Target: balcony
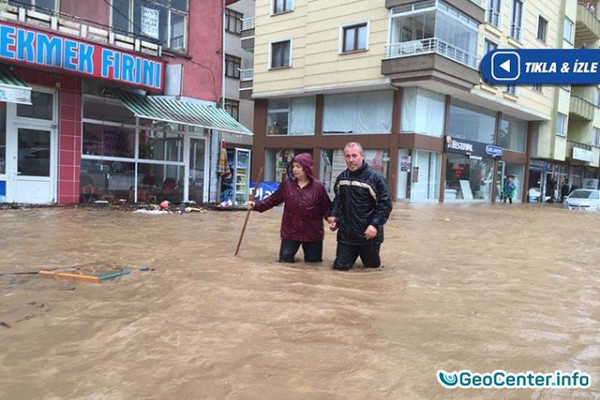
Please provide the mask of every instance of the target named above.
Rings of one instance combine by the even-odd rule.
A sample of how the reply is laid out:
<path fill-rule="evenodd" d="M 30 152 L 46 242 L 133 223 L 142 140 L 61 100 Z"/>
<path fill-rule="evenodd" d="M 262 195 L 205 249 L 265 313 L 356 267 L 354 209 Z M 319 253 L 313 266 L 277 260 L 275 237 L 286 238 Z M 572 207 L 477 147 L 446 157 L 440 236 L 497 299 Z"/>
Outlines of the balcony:
<path fill-rule="evenodd" d="M 82 23 L 80 19 L 58 13 L 54 15 L 50 15 L 33 10 L 29 10 L 25 8 L 18 7 L 4 3 L 0 3 L 0 19 L 22 23 L 46 30 L 77 37 L 101 44 L 109 44 L 124 49 L 145 54 L 156 57 L 162 57 L 162 48 L 160 44 L 147 41 L 133 36 L 121 34 L 111 31 L 110 27 L 105 26 L 91 22 Z"/>
<path fill-rule="evenodd" d="M 594 111 L 596 107 L 593 103 L 587 100 L 580 96 L 576 95 L 571 95 L 570 100 L 570 108 L 569 113 L 573 116 L 577 118 L 582 119 L 586 121 L 592 121 L 594 118 Z"/>
<path fill-rule="evenodd" d="M 577 42 L 588 43 L 588 44 L 596 41 L 600 39 L 600 22 L 594 13 L 582 4 L 578 4 L 577 8 L 576 31 Z"/>
<path fill-rule="evenodd" d="M 467 15 L 480 23 L 485 23 L 485 10 L 482 6 L 482 0 L 453 0 L 448 2 L 459 11 Z M 386 8 L 391 9 L 397 7 L 410 7 L 419 8 L 423 4 L 431 3 L 433 1 L 397 0 L 386 0 Z"/>
<path fill-rule="evenodd" d="M 255 39 L 254 34 L 255 36 L 255 17 L 251 17 L 242 19 L 242 29 L 241 46 L 244 50 L 253 51 L 254 47 Z"/>
<path fill-rule="evenodd" d="M 250 100 L 252 97 L 253 82 L 254 70 L 252 69 L 240 69 L 240 90 L 239 88 L 240 99 Z"/>
<path fill-rule="evenodd" d="M 477 60 L 474 55 L 467 53 L 448 43 L 436 38 L 431 38 L 422 40 L 391 44 L 386 47 L 386 58 L 382 64 L 382 73 L 390 78 L 394 84 L 411 81 L 432 80 L 441 81 L 468 91 L 481 81 L 477 69 Z"/>

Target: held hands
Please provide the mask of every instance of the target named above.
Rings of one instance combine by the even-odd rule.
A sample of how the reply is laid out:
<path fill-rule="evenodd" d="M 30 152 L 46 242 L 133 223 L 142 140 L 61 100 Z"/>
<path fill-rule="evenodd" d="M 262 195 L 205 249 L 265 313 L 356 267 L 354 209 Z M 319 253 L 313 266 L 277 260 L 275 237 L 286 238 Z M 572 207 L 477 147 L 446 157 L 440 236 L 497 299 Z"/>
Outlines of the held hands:
<path fill-rule="evenodd" d="M 332 217 L 328 217 L 327 220 L 329 225 L 329 229 L 332 231 L 336 231 L 338 229 L 336 217 L 330 216 Z"/>
<path fill-rule="evenodd" d="M 377 234 L 378 231 L 377 230 L 373 225 L 369 225 L 365 231 L 364 233 L 364 237 L 368 240 L 370 240 L 374 238 Z"/>
<path fill-rule="evenodd" d="M 246 205 L 248 210 L 252 210 L 255 206 L 255 201 L 249 200 Z"/>

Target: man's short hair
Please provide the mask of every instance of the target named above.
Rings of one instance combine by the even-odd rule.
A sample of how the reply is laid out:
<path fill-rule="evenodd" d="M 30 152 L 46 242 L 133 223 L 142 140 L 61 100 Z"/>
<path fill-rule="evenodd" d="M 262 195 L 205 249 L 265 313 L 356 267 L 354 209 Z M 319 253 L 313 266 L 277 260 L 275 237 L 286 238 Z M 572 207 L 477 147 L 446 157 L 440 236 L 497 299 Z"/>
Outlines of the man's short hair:
<path fill-rule="evenodd" d="M 357 142 L 349 142 L 345 145 L 344 150 L 344 154 L 346 149 L 346 148 L 353 147 L 357 147 L 359 150 L 360 154 L 364 156 L 364 150 L 361 144 Z"/>

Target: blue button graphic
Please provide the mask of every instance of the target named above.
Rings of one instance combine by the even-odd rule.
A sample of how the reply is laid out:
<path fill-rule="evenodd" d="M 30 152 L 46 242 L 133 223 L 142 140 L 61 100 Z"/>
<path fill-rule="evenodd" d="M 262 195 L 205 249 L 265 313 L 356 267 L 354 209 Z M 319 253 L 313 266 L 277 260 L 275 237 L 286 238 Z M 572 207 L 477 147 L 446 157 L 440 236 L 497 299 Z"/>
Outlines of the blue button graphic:
<path fill-rule="evenodd" d="M 491 77 L 497 81 L 509 82 L 518 80 L 521 74 L 521 64 L 520 55 L 514 51 L 505 51 L 502 50 L 494 52 L 491 58 Z"/>

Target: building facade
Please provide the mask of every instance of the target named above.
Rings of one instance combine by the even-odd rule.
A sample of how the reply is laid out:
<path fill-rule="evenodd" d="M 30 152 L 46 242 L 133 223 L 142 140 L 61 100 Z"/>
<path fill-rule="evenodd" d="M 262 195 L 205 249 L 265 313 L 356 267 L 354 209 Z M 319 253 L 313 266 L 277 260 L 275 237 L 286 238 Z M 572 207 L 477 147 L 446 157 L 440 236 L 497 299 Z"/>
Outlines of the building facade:
<path fill-rule="evenodd" d="M 65 204 L 96 201 L 156 202 L 166 199 L 176 203 L 184 201 L 205 202 L 216 198 L 219 137 L 225 132 L 233 132 L 235 136 L 252 134 L 219 107 L 223 94 L 223 29 L 224 3 L 179 0 L 157 1 L 118 0 L 93 2 L 70 0 L 4 1 L 0 3 L 0 106 L 0 202 Z"/>
<path fill-rule="evenodd" d="M 265 180 L 280 181 L 292 156 L 300 151 L 312 153 L 316 169 L 329 191 L 338 173 L 345 168 L 342 149 L 346 142 L 358 141 L 363 144 L 367 161 L 388 178 L 394 200 L 427 201 L 499 201 L 506 177 L 513 176 L 517 186 L 517 200 L 540 198 L 548 175 L 532 173 L 542 164 L 544 173 L 596 176 L 598 165 L 595 121 L 580 122 L 574 117 L 579 96 L 589 100 L 594 88 L 575 88 L 543 86 L 490 86 L 481 81 L 478 70 L 479 61 L 487 51 L 497 48 L 568 48 L 576 45 L 577 35 L 583 29 L 578 16 L 581 8 L 576 1 L 467 0 L 447 1 L 386 0 L 385 5 L 369 1 L 257 0 L 255 22 L 252 32 L 255 53 L 252 80 L 241 88 L 255 100 L 253 170 L 265 166 Z M 572 148 L 584 148 L 586 161 L 572 159 Z"/>

